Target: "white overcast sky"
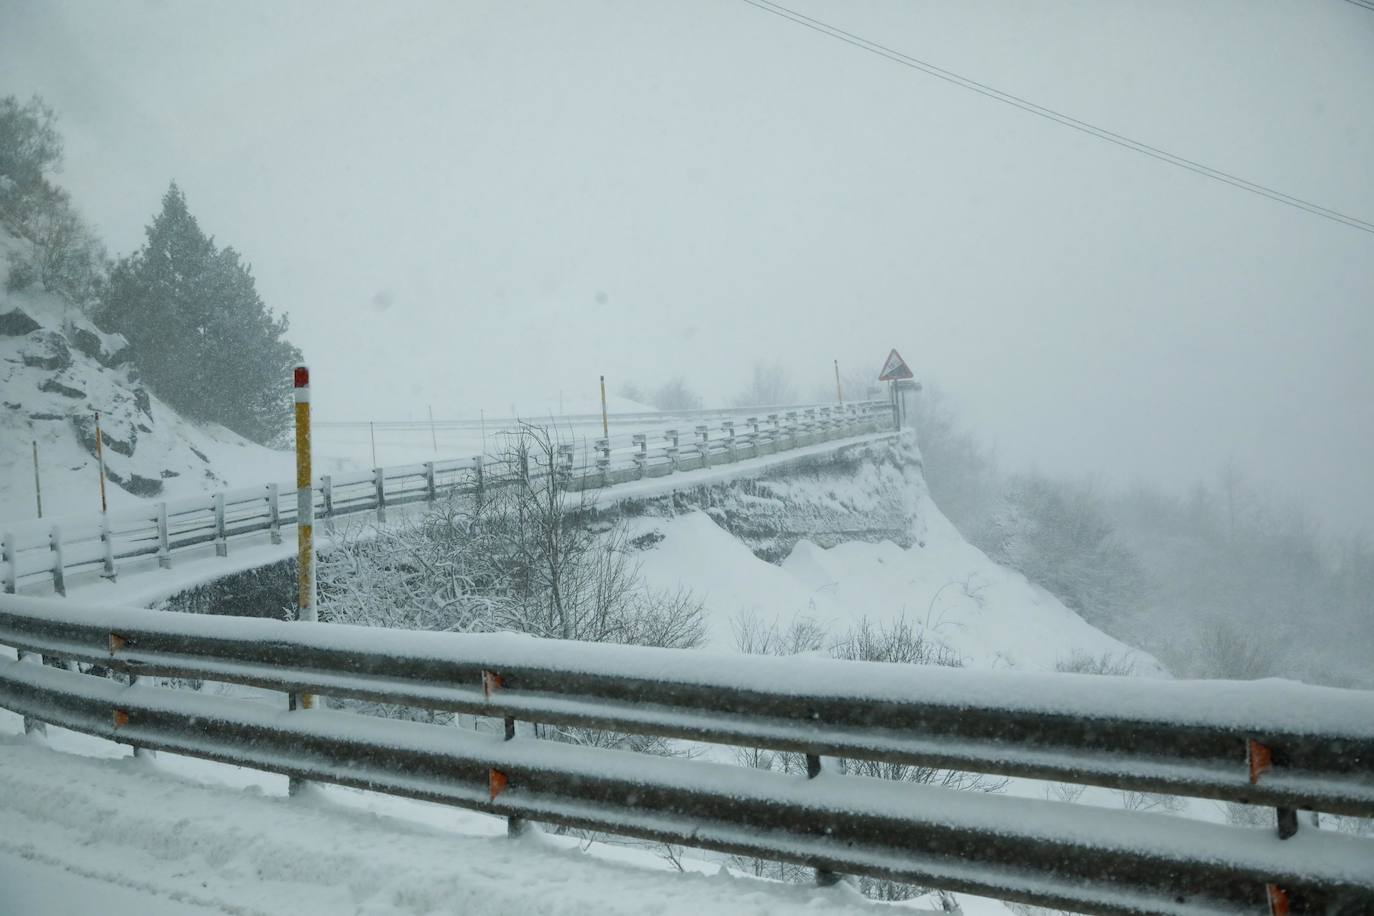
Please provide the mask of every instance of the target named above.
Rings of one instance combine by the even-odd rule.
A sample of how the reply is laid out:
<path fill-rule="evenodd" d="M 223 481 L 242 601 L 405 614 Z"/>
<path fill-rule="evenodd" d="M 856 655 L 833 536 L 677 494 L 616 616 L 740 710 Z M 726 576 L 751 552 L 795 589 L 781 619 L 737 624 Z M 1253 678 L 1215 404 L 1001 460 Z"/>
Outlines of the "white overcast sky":
<path fill-rule="evenodd" d="M 682 373 L 713 403 L 740 390 L 755 359 L 783 362 L 808 392 L 828 382 L 832 359 L 876 372 L 889 347 L 898 346 L 924 379 L 937 381 L 1008 464 L 1184 487 L 1234 458 L 1279 499 L 1306 503 L 1333 534 L 1368 525 L 1374 506 L 1374 237 L 1126 151 L 917 73 L 734 0 L 529 2 L 0 2 L 0 93 L 41 94 L 59 110 L 68 145 L 63 182 L 117 255 L 136 248 L 169 180 L 179 181 L 204 229 L 247 255 L 267 303 L 287 314 L 313 368 L 320 411 L 333 419 L 445 416 L 541 397 L 595 398 L 597 375 L 643 381 Z M 909 54 L 1116 131 L 1367 220 L 1374 220 L 1374 13 L 1342 0 L 977 2 L 791 0 L 788 5 Z"/>

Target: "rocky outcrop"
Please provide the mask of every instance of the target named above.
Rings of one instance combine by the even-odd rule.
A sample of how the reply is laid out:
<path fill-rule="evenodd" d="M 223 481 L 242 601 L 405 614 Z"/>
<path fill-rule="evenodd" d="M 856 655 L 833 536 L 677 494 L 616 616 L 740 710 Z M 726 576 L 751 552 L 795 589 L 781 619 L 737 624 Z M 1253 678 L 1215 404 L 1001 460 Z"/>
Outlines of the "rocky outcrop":
<path fill-rule="evenodd" d="M 38 386 L 40 391 L 57 394 L 65 397 L 77 399 L 86 397 L 86 392 L 80 389 L 70 387 L 62 384 L 54 379 L 49 378 L 45 380 Z"/>
<path fill-rule="evenodd" d="M 108 334 L 99 330 L 93 323 L 83 317 L 72 318 L 67 324 L 66 332 L 69 342 L 80 352 L 107 367 L 115 367 L 127 361 L 128 355 L 128 340 L 119 334 Z"/>
<path fill-rule="evenodd" d="M 21 337 L 36 331 L 42 326 L 26 312 L 16 307 L 0 312 L 0 335 Z"/>
<path fill-rule="evenodd" d="M 25 366 L 50 370 L 61 370 L 69 368 L 72 364 L 72 358 L 65 338 L 59 332 L 39 330 L 30 334 L 25 346 L 20 355 Z"/>

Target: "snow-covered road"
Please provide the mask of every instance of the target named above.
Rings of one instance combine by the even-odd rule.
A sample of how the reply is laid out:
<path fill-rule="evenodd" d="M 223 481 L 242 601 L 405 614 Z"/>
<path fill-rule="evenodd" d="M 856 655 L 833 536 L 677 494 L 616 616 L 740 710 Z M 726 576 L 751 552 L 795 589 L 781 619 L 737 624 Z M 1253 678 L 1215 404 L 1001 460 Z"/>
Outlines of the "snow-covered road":
<path fill-rule="evenodd" d="M 649 850 L 601 846 L 588 853 L 568 838 L 538 835 L 511 841 L 497 818 L 331 787 L 288 800 L 278 777 L 170 756 L 148 761 L 119 756 L 126 748 L 56 729 L 44 740 L 16 735 L 17 717 L 0 710 L 0 913 L 12 916 L 99 912 L 118 916 L 216 913 L 238 916 L 402 916 L 406 914 L 700 914 L 871 914 L 878 909 L 847 888 L 821 890 L 720 874 L 718 866 L 688 860 L 686 873 L 673 872 Z"/>

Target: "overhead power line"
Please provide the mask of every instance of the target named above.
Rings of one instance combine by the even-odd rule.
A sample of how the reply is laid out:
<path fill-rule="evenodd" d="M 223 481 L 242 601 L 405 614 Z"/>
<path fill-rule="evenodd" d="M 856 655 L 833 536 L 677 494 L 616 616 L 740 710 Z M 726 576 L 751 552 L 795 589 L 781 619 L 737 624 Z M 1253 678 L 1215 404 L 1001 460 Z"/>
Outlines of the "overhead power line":
<path fill-rule="evenodd" d="M 1370 11 L 1374 11 L 1374 2 L 1370 2 L 1370 0 L 1345 0 L 1347 2 Z"/>
<path fill-rule="evenodd" d="M 894 62 L 1067 127 L 1246 191 L 1374 235 L 1374 223 L 1320 205 L 1168 151 L 1122 135 L 929 63 L 768 0 L 742 0 L 750 5 Z"/>

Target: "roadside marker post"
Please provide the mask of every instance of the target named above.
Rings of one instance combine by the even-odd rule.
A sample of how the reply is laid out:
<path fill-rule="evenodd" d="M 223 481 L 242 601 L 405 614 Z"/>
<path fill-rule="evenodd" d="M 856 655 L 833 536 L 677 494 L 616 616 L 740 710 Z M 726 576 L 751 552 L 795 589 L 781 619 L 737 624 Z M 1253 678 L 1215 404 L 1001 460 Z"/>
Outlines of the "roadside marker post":
<path fill-rule="evenodd" d="M 296 366 L 293 373 L 297 480 L 298 582 L 298 621 L 313 622 L 317 621 L 314 547 L 311 436 L 311 405 L 309 371 L 307 366 Z M 290 707 L 309 710 L 315 706 L 315 697 L 310 693 L 291 694 Z"/>
<path fill-rule="evenodd" d="M 33 465 L 34 471 L 35 493 L 37 504 L 37 516 L 40 520 L 43 516 L 41 492 L 41 484 L 39 472 L 39 467 L 38 448 L 36 440 L 33 440 L 32 445 Z"/>
<path fill-rule="evenodd" d="M 600 375 L 600 392 L 602 413 L 603 429 L 603 438 L 609 439 L 608 424 L 607 404 L 605 380 L 605 375 Z"/>

